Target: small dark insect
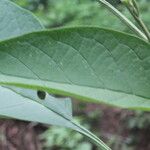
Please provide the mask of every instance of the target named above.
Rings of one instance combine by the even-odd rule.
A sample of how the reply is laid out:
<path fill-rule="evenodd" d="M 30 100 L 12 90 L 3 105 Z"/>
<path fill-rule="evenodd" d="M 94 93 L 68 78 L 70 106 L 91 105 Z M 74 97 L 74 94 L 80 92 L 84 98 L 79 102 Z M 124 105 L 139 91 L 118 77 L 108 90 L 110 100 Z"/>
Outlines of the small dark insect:
<path fill-rule="evenodd" d="M 44 100 L 46 97 L 46 92 L 42 91 L 37 91 L 37 96 L 42 100 Z"/>

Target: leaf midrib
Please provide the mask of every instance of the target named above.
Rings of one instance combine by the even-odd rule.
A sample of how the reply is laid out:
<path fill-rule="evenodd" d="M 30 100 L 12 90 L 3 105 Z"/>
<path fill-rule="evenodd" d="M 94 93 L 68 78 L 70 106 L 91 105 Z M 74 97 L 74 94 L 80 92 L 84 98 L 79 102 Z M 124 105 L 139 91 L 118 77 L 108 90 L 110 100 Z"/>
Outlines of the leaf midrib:
<path fill-rule="evenodd" d="M 7 85 L 21 87 L 33 89 L 42 89 L 47 91 L 50 92 L 49 90 L 54 90 L 59 91 L 58 94 L 65 94 L 63 92 L 72 94 L 74 94 L 73 92 L 65 91 L 64 89 L 64 91 L 57 88 L 53 88 L 48 86 L 46 86 L 45 82 L 49 83 L 50 85 L 51 83 L 63 85 L 73 86 L 73 85 L 85 88 L 87 88 L 99 90 L 104 90 L 118 93 L 125 94 L 132 96 L 140 97 L 141 98 L 148 99 L 150 98 L 139 95 L 134 94 L 125 92 L 123 91 L 106 88 L 96 87 L 82 85 L 66 83 L 54 81 L 46 80 L 33 79 L 24 77 L 25 78 L 16 76 L 8 75 L 3 75 L 5 74 L 1 75 L 0 74 L 0 78 L 3 77 L 1 78 L 6 78 L 6 79 L 9 78 L 8 80 L 14 79 L 14 80 L 14 81 L 9 82 L 9 81 L 0 81 L 0 85 Z M 19 82 L 15 82 L 15 80 L 17 81 L 19 79 L 20 81 L 23 80 L 28 80 L 26 81 L 31 83 L 32 84 L 24 84 L 27 82 Z M 36 81 L 35 82 L 39 81 L 41 83 L 33 84 L 32 83 L 32 82 Z M 62 92 L 62 93 L 59 92 L 62 91 Z M 97 101 L 96 98 L 95 100 Z M 13 78 L 17 78 L 15 79 Z"/>

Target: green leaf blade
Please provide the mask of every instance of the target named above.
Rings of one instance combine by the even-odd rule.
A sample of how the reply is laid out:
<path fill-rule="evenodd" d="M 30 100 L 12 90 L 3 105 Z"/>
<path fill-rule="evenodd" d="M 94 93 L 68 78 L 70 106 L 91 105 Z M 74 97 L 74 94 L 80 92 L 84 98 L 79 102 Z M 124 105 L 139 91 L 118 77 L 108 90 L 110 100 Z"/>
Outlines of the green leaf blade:
<path fill-rule="evenodd" d="M 96 28 L 85 28 L 73 28 L 41 32 L 30 34 L 4 42 L 0 43 L 0 58 L 6 58 L 0 61 L 2 65 L 0 67 L 1 75 L 0 84 L 9 84 L 37 89 L 42 89 L 52 93 L 65 95 L 83 99 L 87 99 L 91 101 L 97 101 L 126 108 L 142 109 L 149 110 L 150 106 L 150 76 L 149 72 L 150 64 L 150 45 L 147 43 L 135 37 L 108 30 Z"/>
<path fill-rule="evenodd" d="M 2 0 L 0 3 L 0 21 L 1 19 L 0 28 L 0 40 L 3 40 L 17 36 L 27 33 L 31 32 L 36 31 L 42 30 L 44 28 L 40 23 L 38 19 L 36 17 L 26 10 L 9 1 L 10 0 Z"/>
<path fill-rule="evenodd" d="M 31 121 L 40 122 L 47 124 L 59 125 L 63 124 L 63 126 L 70 127 L 71 127 L 71 123 L 65 119 L 66 118 L 61 117 L 53 111 L 45 107 L 41 104 L 40 103 L 21 96 L 14 92 L 6 88 L 1 88 L 0 86 L 0 97 L 4 97 L 2 98 L 1 99 L 1 103 L 2 103 L 0 107 L 0 114 L 3 114 L 3 116 L 20 119 L 20 120 L 24 119 L 23 120 Z M 7 101 L 4 100 L 7 99 Z M 51 100 L 50 98 L 49 100 Z M 57 101 L 56 102 L 57 104 Z"/>
<path fill-rule="evenodd" d="M 65 102 L 68 106 L 68 101 L 70 101 L 71 100 L 67 98 L 65 99 L 59 99 L 49 96 L 43 101 L 39 100 L 37 96 L 36 91 L 32 90 L 25 90 L 18 88 L 12 88 L 12 90 L 11 90 L 7 88 L 0 87 L 0 92 L 1 102 L 0 111 L 1 117 L 7 118 L 14 118 L 27 121 L 32 121 L 46 124 L 50 124 L 70 128 L 74 130 L 79 132 L 91 140 L 99 147 L 104 150 L 110 150 L 110 148 L 104 143 L 89 131 L 87 130 L 83 127 L 73 121 L 72 115 L 70 115 L 72 112 L 72 108 L 70 108 L 70 112 L 68 112 L 69 110 L 67 105 L 67 108 L 64 104 Z M 64 102 L 59 102 L 62 101 Z"/>

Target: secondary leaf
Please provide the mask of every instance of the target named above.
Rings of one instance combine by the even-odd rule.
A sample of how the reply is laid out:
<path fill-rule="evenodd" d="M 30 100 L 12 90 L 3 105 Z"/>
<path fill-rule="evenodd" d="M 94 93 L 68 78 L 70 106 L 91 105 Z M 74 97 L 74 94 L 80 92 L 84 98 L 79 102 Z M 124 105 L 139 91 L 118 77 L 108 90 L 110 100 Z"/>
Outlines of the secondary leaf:
<path fill-rule="evenodd" d="M 3 117 L 16 118 L 22 120 L 38 122 L 42 123 L 55 125 L 67 127 L 77 131 L 84 135 L 97 144 L 103 150 L 110 150 L 103 142 L 94 135 L 84 128 L 73 121 L 72 116 L 72 110 L 73 109 L 69 106 L 64 105 L 70 103 L 70 99 L 67 98 L 62 100 L 65 102 L 66 100 L 66 103 L 59 102 L 58 99 L 53 97 L 49 95 L 47 95 L 45 100 L 43 101 L 40 100 L 37 95 L 37 91 L 32 90 L 28 90 L 17 88 L 13 88 L 14 92 L 8 89 L 9 88 L 4 88 L 0 87 L 0 95 L 1 99 L 0 112 L 3 116 Z M 20 96 L 24 95 L 25 92 L 25 97 Z M 70 111 L 68 111 L 69 109 L 68 108 L 70 107 Z M 18 93 L 22 94 L 21 95 L 17 94 Z"/>
<path fill-rule="evenodd" d="M 56 98 L 52 96 L 47 93 L 44 94 L 46 94 L 44 99 L 40 99 L 38 96 L 37 91 L 33 90 L 19 88 L 13 87 L 13 88 L 11 87 L 7 87 L 14 91 L 20 95 L 21 95 L 26 98 L 30 98 L 28 99 L 33 100 L 38 103 L 39 103 L 47 108 L 54 111 L 54 112 L 63 116 L 64 117 L 69 118 L 67 119 L 72 119 L 72 104 L 70 99 L 68 98 Z M 45 114 L 40 114 L 43 115 Z M 53 119 L 53 116 L 52 117 Z"/>
<path fill-rule="evenodd" d="M 8 0 L 1 0 L 0 3 L 0 21 L 1 19 L 0 26 L 0 40 L 2 40 L 10 38 L 16 36 L 22 35 L 22 34 L 31 32 L 36 31 L 42 30 L 44 28 L 40 23 L 35 16 L 34 16 L 29 12 L 26 10 L 21 8 Z"/>
<path fill-rule="evenodd" d="M 29 34 L 24 36 L 6 41 L 0 43 L 0 84 L 13 85 L 21 87 L 31 88 L 45 90 L 52 93 L 60 94 L 74 97 L 80 99 L 101 102 L 126 108 L 132 108 L 137 109 L 150 110 L 150 45 L 138 38 L 113 31 L 96 28 L 71 28 L 65 29 L 51 31 L 47 31 Z"/>
<path fill-rule="evenodd" d="M 71 127 L 71 123 L 69 123 L 69 119 L 72 119 L 69 111 L 68 119 L 67 121 L 65 117 L 63 117 L 63 112 L 65 114 L 67 113 L 65 109 L 62 111 L 62 107 L 64 107 L 64 106 L 60 104 L 56 98 L 52 97 L 47 95 L 47 97 L 45 101 L 43 103 L 37 96 L 36 91 L 32 90 L 24 90 L 17 88 L 19 89 L 15 89 L 15 92 L 12 91 L 7 88 L 1 88 L 0 86 L 0 94 L 1 100 L 0 98 L 1 103 L 0 108 L 0 114 L 2 114 L 4 116 L 11 118 L 15 118 L 23 120 L 39 122 L 45 123 L 47 124 L 60 125 L 68 127 Z M 55 106 L 56 104 L 58 109 L 59 108 L 62 112 L 60 114 L 62 113 L 62 117 L 61 115 L 59 115 L 54 105 L 51 109 L 50 105 L 54 100 L 55 102 Z M 20 96 L 23 95 L 22 92 L 25 92 L 25 97 Z M 14 93 L 17 92 L 21 94 L 21 95 Z M 46 102 L 46 106 L 44 106 L 45 104 Z M 67 101 L 69 100 L 67 99 L 66 99 Z"/>

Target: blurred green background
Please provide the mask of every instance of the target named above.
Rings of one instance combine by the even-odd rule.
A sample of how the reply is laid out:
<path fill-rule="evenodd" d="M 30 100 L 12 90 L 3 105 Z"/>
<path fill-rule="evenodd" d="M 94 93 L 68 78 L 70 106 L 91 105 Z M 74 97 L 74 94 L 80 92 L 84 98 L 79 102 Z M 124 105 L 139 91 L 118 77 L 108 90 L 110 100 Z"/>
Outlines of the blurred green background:
<path fill-rule="evenodd" d="M 26 8 L 32 11 L 41 21 L 47 28 L 65 26 L 77 26 L 86 25 L 99 26 L 105 28 L 110 28 L 118 30 L 127 30 L 125 26 L 118 19 L 102 6 L 99 5 L 101 4 L 98 4 L 97 0 L 12 0 L 21 6 Z M 146 24 L 150 27 L 150 18 L 149 20 L 150 12 L 150 1 L 148 0 L 137 0 L 139 4 L 143 20 L 144 20 Z M 126 15 L 133 20 L 128 13 L 125 8 L 121 5 L 120 4 L 119 0 L 107 0 L 112 3 L 121 11 Z"/>
<path fill-rule="evenodd" d="M 105 142 L 115 150 L 150 150 L 150 113 L 146 113 L 138 111 L 123 110 L 100 105 L 100 106 L 95 105 L 91 104 L 86 105 L 82 103 L 74 104 L 74 115 L 76 116 L 76 120 L 78 121 L 104 140 Z M 81 26 L 86 25 L 95 26 L 128 32 L 132 32 L 123 24 L 112 14 L 102 6 L 98 4 L 96 0 L 11 0 L 14 2 L 27 9 L 31 11 L 38 17 L 41 22 L 46 28 L 50 28 L 66 26 Z M 42 142 L 42 148 L 48 150 L 48 149 L 55 150 L 99 150 L 89 142 L 81 135 L 71 130 L 65 129 L 63 128 L 51 127 L 39 136 Z M 141 16 L 150 30 L 150 0 L 137 0 L 141 12 Z M 130 15 L 126 9 L 120 4 L 119 0 L 107 0 L 109 1 L 129 18 L 134 22 L 133 18 Z"/>

